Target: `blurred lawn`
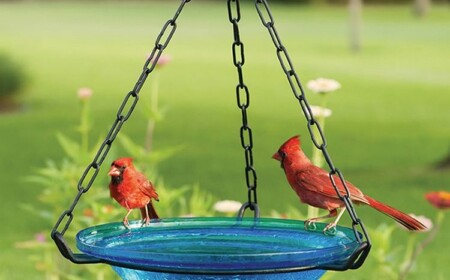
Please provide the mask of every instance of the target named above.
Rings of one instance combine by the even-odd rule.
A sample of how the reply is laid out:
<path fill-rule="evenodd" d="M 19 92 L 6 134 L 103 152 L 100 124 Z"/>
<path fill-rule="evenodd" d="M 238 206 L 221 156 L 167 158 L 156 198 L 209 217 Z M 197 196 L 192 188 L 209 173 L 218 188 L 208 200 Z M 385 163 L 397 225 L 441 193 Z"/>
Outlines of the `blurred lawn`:
<path fill-rule="evenodd" d="M 434 170 L 432 165 L 448 154 L 450 145 L 449 115 L 450 93 L 450 15 L 447 7 L 433 7 L 429 16 L 422 19 L 412 18 L 410 6 L 364 7 L 363 48 L 359 54 L 351 53 L 348 48 L 347 10 L 343 7 L 287 7 L 272 5 L 277 28 L 303 82 L 322 76 L 337 79 L 344 87 L 328 99 L 334 115 L 327 121 L 326 131 L 330 151 L 335 163 L 349 179 L 370 195 L 409 212 L 435 217 L 435 211 L 422 197 L 429 190 L 450 189 L 450 172 Z M 59 159 L 63 154 L 54 137 L 57 131 L 72 135 L 78 121 L 77 88 L 87 86 L 94 90 L 93 103 L 95 138 L 104 137 L 124 96 L 132 87 L 163 23 L 174 14 L 178 1 L 151 3 L 34 3 L 0 3 L 0 48 L 22 62 L 32 79 L 23 97 L 24 111 L 0 115 L 1 142 L 0 149 L 1 206 L 2 236 L 0 243 L 0 279 L 41 279 L 25 252 L 14 248 L 15 242 L 32 238 L 35 233 L 50 227 L 33 218 L 18 208 L 18 204 L 34 202 L 39 191 L 37 187 L 24 182 L 23 178 L 42 166 L 47 158 Z M 157 127 L 155 148 L 183 144 L 185 148 L 181 153 L 161 166 L 160 172 L 170 186 L 178 186 L 188 183 L 197 183 L 220 199 L 245 200 L 244 160 L 239 138 L 240 116 L 234 93 L 237 77 L 231 58 L 232 29 L 227 17 L 226 5 L 194 1 L 187 5 L 178 22 L 178 29 L 166 52 L 174 59 L 161 73 L 161 103 L 167 107 L 167 118 Z M 302 133 L 306 152 L 311 150 L 304 119 L 279 66 L 272 43 L 252 6 L 242 6 L 241 37 L 245 45 L 246 59 L 244 77 L 252 95 L 249 120 L 254 133 L 254 150 L 261 208 L 266 216 L 273 209 L 283 213 L 290 204 L 305 210 L 286 183 L 279 165 L 270 158 L 284 140 L 295 134 Z M 437 238 L 419 259 L 415 272 L 410 279 L 443 279 L 449 274 L 450 228 L 447 220 Z M 145 122 L 139 108 L 123 130 L 138 141 L 144 138 Z M 334 279 L 372 279 L 374 262 L 370 257 L 361 269 L 334 275 Z M 388 219 L 368 208 L 358 208 L 359 215 L 371 228 Z M 310 93 L 309 100 L 312 105 L 319 100 Z M 150 78 L 142 94 L 149 91 Z M 99 176 L 106 176 L 104 169 Z"/>

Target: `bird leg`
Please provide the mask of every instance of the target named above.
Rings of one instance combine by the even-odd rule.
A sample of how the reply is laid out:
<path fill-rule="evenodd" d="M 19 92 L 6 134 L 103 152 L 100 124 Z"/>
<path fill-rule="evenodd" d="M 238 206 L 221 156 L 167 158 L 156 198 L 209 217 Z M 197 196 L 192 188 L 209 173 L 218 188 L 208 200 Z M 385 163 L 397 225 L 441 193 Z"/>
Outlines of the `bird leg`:
<path fill-rule="evenodd" d="M 145 226 L 149 225 L 150 221 L 150 217 L 148 211 L 148 207 L 146 206 L 148 205 L 144 206 L 145 210 L 145 217 L 143 218 L 143 222 L 144 222 L 142 226 L 144 226 L 145 224 Z"/>
<path fill-rule="evenodd" d="M 330 234 L 334 235 L 333 232 L 334 234 L 336 230 L 336 226 L 338 222 L 342 216 L 346 209 L 347 208 L 341 208 L 339 213 L 336 218 L 335 221 L 329 224 L 324 228 L 323 232 L 326 234 Z M 336 211 L 336 209 L 333 210 Z"/>
<path fill-rule="evenodd" d="M 123 219 L 123 223 L 126 228 L 129 229 L 130 229 L 128 218 L 128 217 L 132 211 L 134 209 L 128 209 L 128 211 L 126 215 Z"/>
<path fill-rule="evenodd" d="M 159 219 L 159 217 L 153 205 L 152 201 L 150 201 L 147 205 L 141 208 L 140 208 L 142 219 L 142 226 L 147 225 L 154 219 Z"/>
<path fill-rule="evenodd" d="M 334 217 L 337 215 L 337 210 L 335 209 L 331 209 L 333 210 L 330 210 L 329 214 L 323 216 L 307 219 L 304 224 L 305 229 L 308 230 L 314 230 L 316 229 L 315 222 L 318 221 L 329 218 Z"/>

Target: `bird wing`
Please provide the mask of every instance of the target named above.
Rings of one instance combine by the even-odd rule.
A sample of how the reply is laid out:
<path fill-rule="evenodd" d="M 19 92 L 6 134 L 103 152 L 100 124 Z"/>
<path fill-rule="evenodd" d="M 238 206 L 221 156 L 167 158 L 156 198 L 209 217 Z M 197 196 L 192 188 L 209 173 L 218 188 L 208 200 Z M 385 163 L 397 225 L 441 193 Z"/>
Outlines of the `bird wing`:
<path fill-rule="evenodd" d="M 158 201 L 159 199 L 158 193 L 157 195 L 154 185 L 142 174 L 143 173 L 137 172 L 136 176 L 137 184 L 138 188 L 139 186 L 140 191 L 142 191 L 145 195 Z"/>
<path fill-rule="evenodd" d="M 296 177 L 297 183 L 301 185 L 308 190 L 319 193 L 322 195 L 333 198 L 340 198 L 337 194 L 335 189 L 332 184 L 328 173 L 322 169 L 316 166 L 312 165 L 310 167 L 297 172 Z M 346 181 L 346 185 L 348 189 L 352 200 L 361 202 L 368 203 L 362 192 L 350 182 Z M 346 195 L 346 191 L 344 187 L 342 182 L 338 176 L 334 175 L 333 176 L 334 181 L 341 195 Z"/>

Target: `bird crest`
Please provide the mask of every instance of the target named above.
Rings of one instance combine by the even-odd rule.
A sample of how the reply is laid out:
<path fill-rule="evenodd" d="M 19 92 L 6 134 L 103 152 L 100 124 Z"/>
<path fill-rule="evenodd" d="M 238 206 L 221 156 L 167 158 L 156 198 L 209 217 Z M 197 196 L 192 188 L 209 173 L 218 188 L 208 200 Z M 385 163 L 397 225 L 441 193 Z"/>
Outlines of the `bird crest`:
<path fill-rule="evenodd" d="M 299 149 L 301 145 L 300 139 L 300 135 L 296 135 L 290 138 L 282 145 L 280 150 L 282 150 L 286 152 L 291 152 L 295 151 Z"/>
<path fill-rule="evenodd" d="M 120 158 L 114 161 L 113 164 L 119 167 L 125 167 L 132 166 L 133 158 L 127 157 L 123 157 L 125 158 Z"/>

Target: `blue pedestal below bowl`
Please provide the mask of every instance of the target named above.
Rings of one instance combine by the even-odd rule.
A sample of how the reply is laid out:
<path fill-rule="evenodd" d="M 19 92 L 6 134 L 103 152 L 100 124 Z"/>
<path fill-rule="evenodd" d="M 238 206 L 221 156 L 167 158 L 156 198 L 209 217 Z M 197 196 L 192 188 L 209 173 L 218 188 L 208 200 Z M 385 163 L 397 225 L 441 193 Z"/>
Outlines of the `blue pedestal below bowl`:
<path fill-rule="evenodd" d="M 263 218 L 259 219 L 247 218 L 239 220 L 235 218 L 175 218 L 154 221 L 144 228 L 140 222 L 132 222 L 128 230 L 120 223 L 105 224 L 85 229 L 77 233 L 77 247 L 86 254 L 100 259 L 113 266 L 114 270 L 124 279 L 264 279 L 319 279 L 325 272 L 322 268 L 327 266 L 338 265 L 346 262 L 359 246 L 352 229 L 338 227 L 334 236 L 325 235 L 322 231 L 324 224 L 317 224 L 317 232 L 305 231 L 303 221 Z"/>

